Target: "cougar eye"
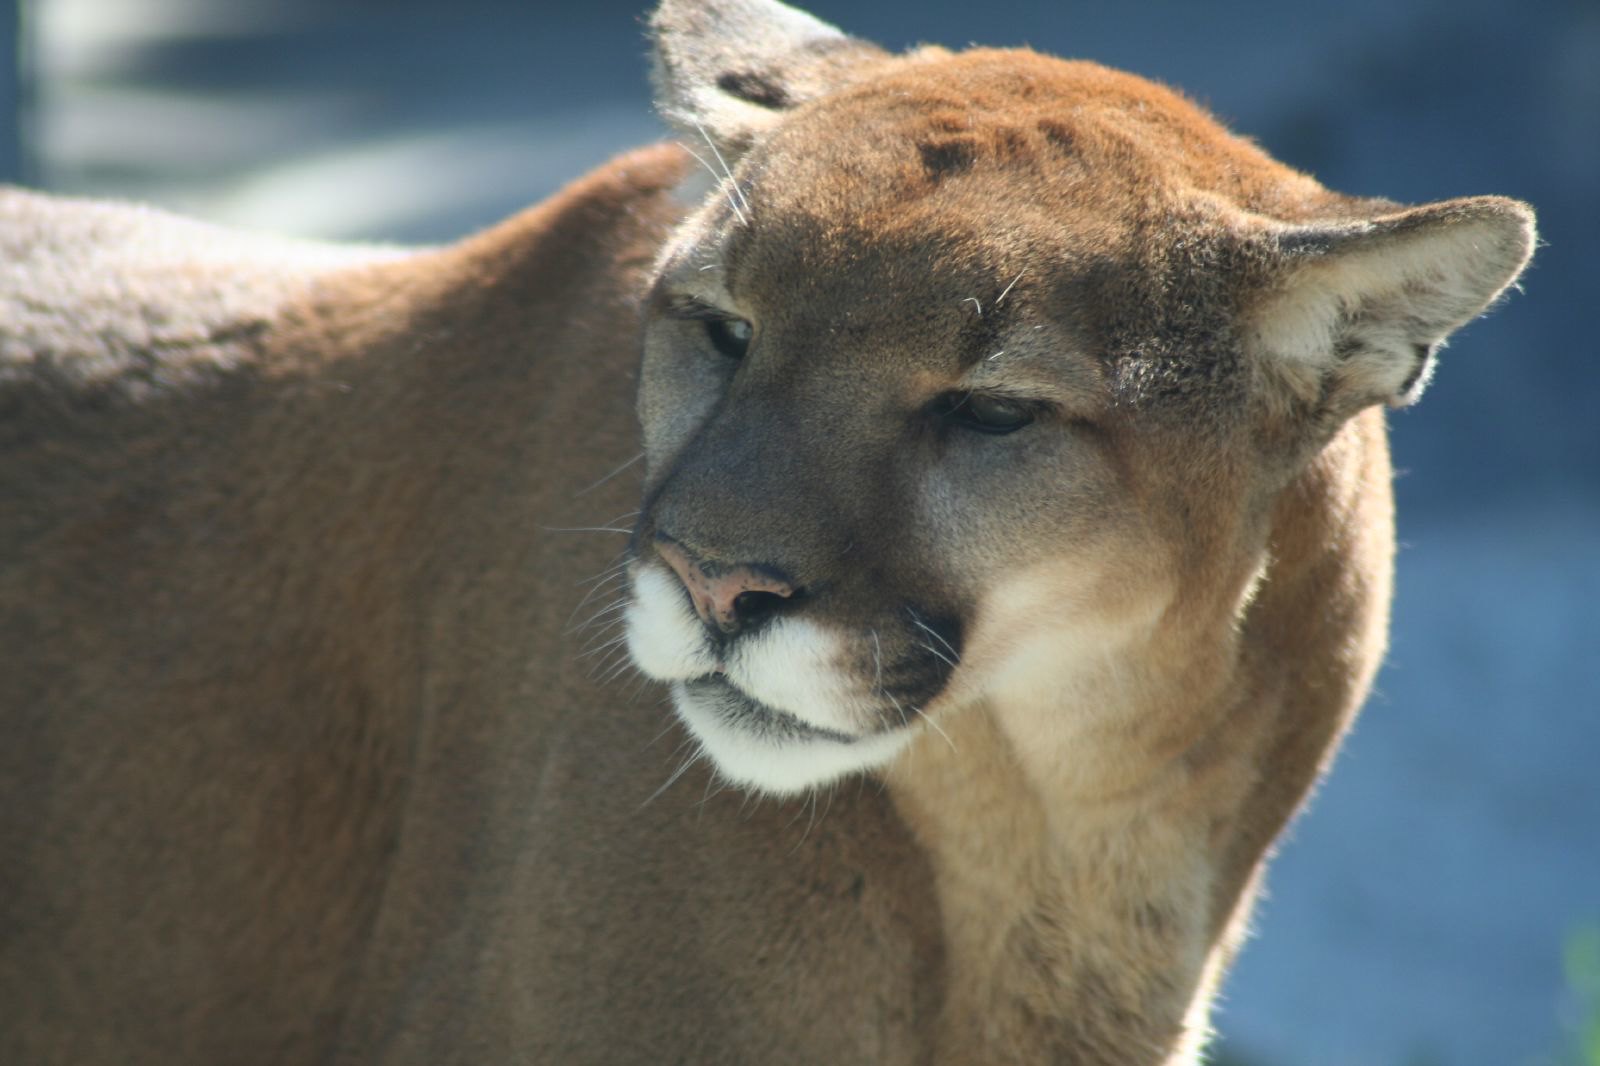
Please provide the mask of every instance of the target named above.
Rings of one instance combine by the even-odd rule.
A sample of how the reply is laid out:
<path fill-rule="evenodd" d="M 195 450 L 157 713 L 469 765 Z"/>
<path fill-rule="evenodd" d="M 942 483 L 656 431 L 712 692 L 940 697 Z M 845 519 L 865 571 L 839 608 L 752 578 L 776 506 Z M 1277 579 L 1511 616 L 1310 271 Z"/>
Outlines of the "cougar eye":
<path fill-rule="evenodd" d="M 1026 402 L 997 395 L 972 392 L 952 393 L 942 395 L 934 406 L 935 413 L 944 420 L 964 428 L 995 435 L 1007 434 L 1023 428 L 1034 421 L 1034 407 Z"/>
<path fill-rule="evenodd" d="M 705 328 L 708 338 L 715 349 L 724 356 L 735 361 L 742 359 L 746 354 L 753 332 L 751 324 L 743 319 L 731 318 L 714 318 L 705 320 Z"/>

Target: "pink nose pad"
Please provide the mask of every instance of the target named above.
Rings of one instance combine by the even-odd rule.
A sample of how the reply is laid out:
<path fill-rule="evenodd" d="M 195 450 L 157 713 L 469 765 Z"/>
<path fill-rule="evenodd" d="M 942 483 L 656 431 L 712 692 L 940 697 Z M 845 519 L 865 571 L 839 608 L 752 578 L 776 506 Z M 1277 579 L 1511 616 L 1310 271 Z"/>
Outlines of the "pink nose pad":
<path fill-rule="evenodd" d="M 703 563 L 693 557 L 677 542 L 659 535 L 656 541 L 657 551 L 679 577 L 689 594 L 696 611 L 702 620 L 726 633 L 732 633 L 769 613 L 777 602 L 792 597 L 796 590 L 793 584 L 770 568 L 747 564 L 724 565 Z"/>

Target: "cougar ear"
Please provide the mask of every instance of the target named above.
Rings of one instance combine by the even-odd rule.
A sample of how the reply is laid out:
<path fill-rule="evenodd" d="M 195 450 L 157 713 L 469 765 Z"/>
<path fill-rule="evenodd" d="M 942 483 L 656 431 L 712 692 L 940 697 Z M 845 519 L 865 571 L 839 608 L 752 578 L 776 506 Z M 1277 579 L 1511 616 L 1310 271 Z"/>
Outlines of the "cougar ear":
<path fill-rule="evenodd" d="M 746 150 L 756 135 L 776 122 L 783 111 L 854 81 L 863 68 L 889 57 L 887 53 L 872 44 L 849 37 L 830 25 L 775 0 L 663 0 L 651 18 L 654 51 L 653 74 L 657 108 L 684 136 L 698 140 L 704 132 L 729 162 Z"/>
<path fill-rule="evenodd" d="M 1357 222 L 1290 228 L 1273 233 L 1276 280 L 1247 315 L 1247 335 L 1278 377 L 1288 382 L 1299 398 L 1341 416 L 1377 402 L 1402 407 L 1418 398 L 1431 372 L 1435 353 L 1451 332 L 1480 314 L 1518 277 L 1530 257 L 1535 241 L 1534 215 L 1529 205 L 1501 197 L 1474 197 L 1434 203 Z"/>

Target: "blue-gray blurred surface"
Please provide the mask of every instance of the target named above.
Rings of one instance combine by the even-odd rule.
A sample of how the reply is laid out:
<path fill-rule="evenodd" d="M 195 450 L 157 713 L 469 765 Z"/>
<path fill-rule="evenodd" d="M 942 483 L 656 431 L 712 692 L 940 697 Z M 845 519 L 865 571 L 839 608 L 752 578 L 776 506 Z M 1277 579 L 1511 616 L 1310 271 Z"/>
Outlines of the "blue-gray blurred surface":
<path fill-rule="evenodd" d="M 21 24 L 18 0 L 0 0 L 0 181 L 21 182 L 31 177 L 23 160 L 21 118 L 28 110 L 25 96 L 25 79 L 22 67 Z"/>
<path fill-rule="evenodd" d="M 1587 319 L 1599 301 L 1600 5 L 1593 0 L 1351 0 L 1313 6 L 1263 2 L 901 2 L 866 5 L 816 0 L 815 13 L 883 44 L 1021 44 L 1116 65 L 1180 86 L 1277 155 L 1343 191 L 1417 201 L 1490 192 L 1525 198 L 1538 207 L 1545 241 L 1519 295 L 1460 335 L 1421 405 L 1394 418 L 1402 542 L 1392 655 L 1374 698 L 1321 795 L 1274 866 L 1253 941 L 1230 982 L 1219 1028 L 1252 1061 L 1293 1066 L 1521 1066 L 1547 1060 L 1561 1043 L 1561 940 L 1574 925 L 1600 919 L 1600 354 Z M 34 151 L 46 184 L 59 190 L 148 199 L 216 220 L 314 235 L 413 240 L 447 239 L 514 211 L 625 146 L 662 136 L 648 106 L 640 0 L 552 4 L 479 0 L 41 0 L 34 4 L 39 100 Z"/>

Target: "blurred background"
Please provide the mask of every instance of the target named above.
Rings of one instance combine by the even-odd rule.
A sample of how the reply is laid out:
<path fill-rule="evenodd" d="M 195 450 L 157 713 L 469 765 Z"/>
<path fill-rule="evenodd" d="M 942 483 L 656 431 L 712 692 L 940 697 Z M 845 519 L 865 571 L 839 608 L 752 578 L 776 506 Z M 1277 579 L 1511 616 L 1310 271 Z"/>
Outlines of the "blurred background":
<path fill-rule="evenodd" d="M 1281 158 L 1343 191 L 1417 201 L 1491 192 L 1528 199 L 1538 208 L 1545 242 L 1518 295 L 1458 336 L 1421 405 L 1393 417 L 1402 545 L 1391 657 L 1374 696 L 1321 795 L 1285 844 L 1218 1020 L 1230 1061 L 1278 1066 L 1557 1066 L 1586 1061 L 1577 1049 L 1585 989 L 1600 988 L 1600 895 L 1600 347 L 1589 319 L 1600 302 L 1600 2 L 1590 0 L 1349 0 L 1312 6 L 1272 2 L 956 0 L 815 1 L 814 13 L 882 44 L 1018 44 L 1108 63 L 1179 86 Z M 421 0 L 21 0 L 4 0 L 0 46 L 0 177 L 70 193 L 148 200 L 216 221 L 314 236 L 411 241 L 449 240 L 519 209 L 622 148 L 664 136 L 649 107 L 640 0 L 569 3 Z"/>

